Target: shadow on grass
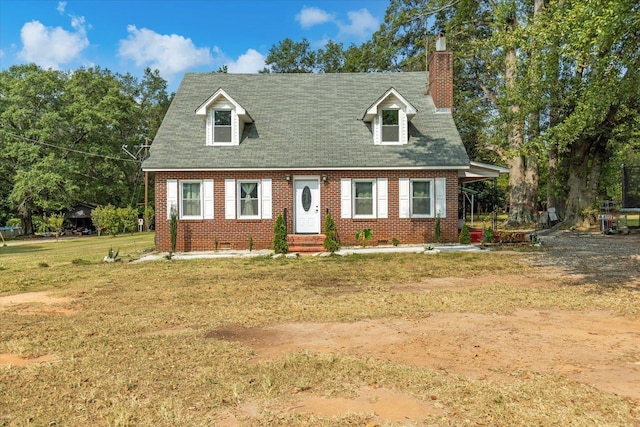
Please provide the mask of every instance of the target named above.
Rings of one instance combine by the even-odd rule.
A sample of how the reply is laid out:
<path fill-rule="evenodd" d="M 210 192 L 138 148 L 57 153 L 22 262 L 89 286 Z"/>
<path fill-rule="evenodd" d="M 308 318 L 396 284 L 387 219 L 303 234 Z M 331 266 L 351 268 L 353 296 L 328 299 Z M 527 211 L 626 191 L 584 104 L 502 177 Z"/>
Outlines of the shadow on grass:
<path fill-rule="evenodd" d="M 0 246 L 0 254 L 4 255 L 28 253 L 41 251 L 46 249 L 41 246 L 30 244 L 24 244 L 26 245 L 6 246 Z"/>

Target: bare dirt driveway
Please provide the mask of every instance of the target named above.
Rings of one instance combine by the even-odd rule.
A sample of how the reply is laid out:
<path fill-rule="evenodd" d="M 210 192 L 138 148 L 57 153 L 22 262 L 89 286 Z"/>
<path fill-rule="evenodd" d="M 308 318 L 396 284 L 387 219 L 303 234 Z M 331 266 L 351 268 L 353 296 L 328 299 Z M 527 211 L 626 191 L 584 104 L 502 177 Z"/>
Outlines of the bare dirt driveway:
<path fill-rule="evenodd" d="M 419 319 L 401 318 L 368 320 L 351 323 L 289 323 L 260 328 L 230 327 L 209 332 L 209 337 L 244 343 L 254 349 L 257 362 L 280 357 L 290 352 L 306 350 L 334 354 L 345 354 L 435 369 L 479 380 L 509 382 L 532 374 L 555 375 L 633 400 L 640 411 L 640 319 L 619 317 L 609 311 L 516 310 L 510 315 L 443 312 Z M 557 232 L 540 238 L 548 250 L 542 254 L 532 255 L 530 261 L 541 267 L 534 275 L 482 276 L 471 279 L 437 279 L 426 283 L 402 288 L 406 292 L 428 292 L 435 288 L 456 288 L 476 286 L 480 283 L 495 283 L 536 288 L 554 287 L 559 280 L 572 285 L 596 284 L 604 289 L 611 287 L 626 287 L 640 291 L 640 234 L 608 236 L 595 233 Z M 419 425 L 420 420 L 441 410 L 442 406 L 437 402 L 425 403 L 407 395 L 369 387 L 361 389 L 356 399 L 329 398 L 316 396 L 301 397 L 297 403 L 288 408 L 268 408 L 277 411 L 295 411 L 325 416 L 338 416 L 353 412 L 376 413 L 378 422 Z M 224 414 L 220 419 L 221 425 L 237 425 L 238 421 L 261 411 L 249 402 L 236 412 Z"/>

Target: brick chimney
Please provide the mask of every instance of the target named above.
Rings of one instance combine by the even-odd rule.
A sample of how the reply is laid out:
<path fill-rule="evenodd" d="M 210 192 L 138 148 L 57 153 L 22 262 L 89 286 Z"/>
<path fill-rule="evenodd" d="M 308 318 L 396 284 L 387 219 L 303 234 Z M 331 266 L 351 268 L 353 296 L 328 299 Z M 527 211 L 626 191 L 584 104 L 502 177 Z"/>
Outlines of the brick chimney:
<path fill-rule="evenodd" d="M 453 52 L 446 50 L 446 40 L 444 34 L 440 33 L 436 40 L 436 50 L 431 53 L 428 64 L 429 78 L 428 84 L 429 86 L 429 92 L 434 102 L 436 108 L 436 112 L 453 112 Z"/>

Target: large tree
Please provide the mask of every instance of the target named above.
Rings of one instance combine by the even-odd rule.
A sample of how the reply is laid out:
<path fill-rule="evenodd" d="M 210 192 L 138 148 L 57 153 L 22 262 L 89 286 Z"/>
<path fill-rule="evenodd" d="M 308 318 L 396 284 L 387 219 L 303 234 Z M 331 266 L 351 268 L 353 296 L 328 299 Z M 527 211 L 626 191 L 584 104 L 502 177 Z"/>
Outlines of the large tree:
<path fill-rule="evenodd" d="M 10 214 L 21 216 L 27 233 L 32 231 L 31 219 L 33 215 L 51 214 L 69 207 L 78 202 L 124 206 L 133 202 L 140 170 L 139 163 L 122 152 L 122 145 L 143 145 L 146 138 L 153 138 L 171 98 L 166 94 L 166 84 L 156 72 L 147 71 L 141 82 L 129 75 L 121 76 L 99 68 L 78 69 L 72 72 L 44 70 L 32 64 L 15 66 L 0 73 L 0 178 L 2 182 L 4 219 Z"/>

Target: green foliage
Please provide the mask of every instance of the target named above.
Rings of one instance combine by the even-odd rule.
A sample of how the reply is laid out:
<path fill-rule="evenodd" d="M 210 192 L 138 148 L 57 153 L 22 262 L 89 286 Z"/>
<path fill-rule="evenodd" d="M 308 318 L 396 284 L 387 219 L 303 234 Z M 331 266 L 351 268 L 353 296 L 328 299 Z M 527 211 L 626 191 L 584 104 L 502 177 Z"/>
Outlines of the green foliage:
<path fill-rule="evenodd" d="M 112 259 L 116 259 L 118 257 L 119 253 L 119 249 L 115 251 L 112 249 L 114 248 L 110 248 L 108 252 L 108 258 Z"/>
<path fill-rule="evenodd" d="M 441 220 L 440 215 L 437 215 L 436 218 L 435 223 L 434 238 L 436 243 L 440 243 L 441 239 Z"/>
<path fill-rule="evenodd" d="M 483 243 L 493 243 L 495 240 L 495 236 L 493 228 L 490 226 L 487 226 L 483 227 Z"/>
<path fill-rule="evenodd" d="M 34 230 L 35 228 L 36 232 L 42 234 L 47 233 L 50 231 L 48 222 L 46 218 L 47 217 L 34 216 L 32 219 Z"/>
<path fill-rule="evenodd" d="M 287 38 L 270 48 L 265 63 L 270 67 L 270 71 L 276 73 L 308 73 L 313 72 L 316 60 L 316 54 L 310 48 L 310 43 L 305 37 L 299 42 L 295 42 L 289 38 Z"/>
<path fill-rule="evenodd" d="M 371 229 L 366 228 L 361 230 L 356 231 L 355 237 L 358 242 L 360 242 L 361 246 L 364 247 L 366 246 L 366 241 L 371 240 L 373 236 L 373 233 Z"/>
<path fill-rule="evenodd" d="M 461 230 L 459 237 L 459 243 L 464 244 L 470 244 L 471 242 L 471 238 L 468 226 L 464 224 Z"/>
<path fill-rule="evenodd" d="M 249 241 L 248 245 L 249 247 L 249 251 L 253 251 L 254 243 L 253 238 L 250 234 L 248 239 Z"/>
<path fill-rule="evenodd" d="M 166 90 L 166 83 L 158 74 L 147 69 L 143 78 L 138 79 L 128 74 L 120 75 L 101 68 L 82 68 L 68 72 L 45 70 L 32 64 L 14 66 L 0 72 L 0 184 L 0 221 L 8 214 L 21 216 L 27 234 L 32 233 L 31 216 L 65 210 L 77 202 L 88 202 L 92 204 L 123 206 L 140 196 L 133 193 L 138 164 L 122 154 L 122 145 L 140 145 L 142 135 L 150 139 L 154 137 L 171 99 Z"/>
<path fill-rule="evenodd" d="M 109 216 L 108 211 L 113 207 L 110 205 L 106 206 L 98 206 L 93 209 L 91 213 L 91 218 L 92 222 L 98 233 L 98 236 L 100 236 L 103 230 L 107 228 L 108 219 Z"/>
<path fill-rule="evenodd" d="M 108 234 L 114 236 L 120 232 L 124 232 L 128 231 L 132 233 L 137 230 L 138 224 L 138 215 L 137 211 L 131 207 L 117 208 L 110 204 L 105 206 L 98 206 L 92 210 L 92 221 L 100 236 L 102 230 L 106 230 Z"/>
<path fill-rule="evenodd" d="M 52 214 L 47 220 L 48 227 L 54 232 L 57 240 L 61 232 L 62 232 L 65 219 L 65 216 L 62 214 Z"/>
<path fill-rule="evenodd" d="M 94 208 L 91 215 L 93 224 L 98 231 L 98 235 L 100 236 L 103 229 L 114 237 L 118 233 L 121 227 L 121 220 L 117 208 L 110 204 L 105 206 L 98 206 Z"/>
<path fill-rule="evenodd" d="M 23 221 L 19 218 L 11 218 L 7 221 L 6 225 L 10 227 L 14 227 L 21 226 L 22 222 Z"/>
<path fill-rule="evenodd" d="M 128 231 L 131 233 L 135 232 L 138 227 L 138 214 L 137 210 L 131 207 L 126 207 L 124 208 L 119 208 L 116 210 L 117 216 L 119 223 L 119 229 L 122 229 L 124 233 Z"/>
<path fill-rule="evenodd" d="M 277 254 L 285 254 L 288 252 L 287 233 L 286 224 L 282 214 L 279 214 L 275 221 L 274 228 L 273 251 Z"/>
<path fill-rule="evenodd" d="M 334 253 L 340 249 L 340 245 L 338 241 L 336 227 L 335 222 L 332 216 L 327 213 L 325 217 L 324 226 L 324 230 L 325 238 L 323 242 L 323 245 L 326 250 L 331 253 Z"/>
<path fill-rule="evenodd" d="M 392 245 L 395 247 L 397 247 L 400 243 L 399 239 L 398 239 L 394 237 L 393 239 L 392 237 Z"/>
<path fill-rule="evenodd" d="M 178 225 L 177 210 L 175 206 L 172 206 L 170 212 L 170 221 L 169 225 L 170 237 L 171 253 L 170 251 L 169 258 L 176 251 L 177 239 L 178 229 Z"/>
<path fill-rule="evenodd" d="M 155 212 L 153 207 L 151 206 L 146 206 L 148 207 L 144 210 L 143 217 L 145 226 L 147 230 L 151 229 L 153 225 L 155 218 Z"/>

